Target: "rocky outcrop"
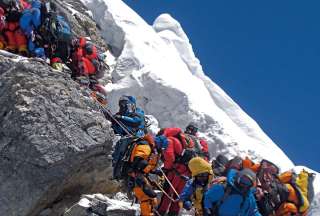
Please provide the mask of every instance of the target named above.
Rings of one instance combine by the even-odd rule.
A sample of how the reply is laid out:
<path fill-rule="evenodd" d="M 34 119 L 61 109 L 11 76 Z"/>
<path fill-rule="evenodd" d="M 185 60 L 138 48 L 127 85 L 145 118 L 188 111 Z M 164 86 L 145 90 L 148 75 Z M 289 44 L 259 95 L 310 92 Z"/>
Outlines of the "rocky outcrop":
<path fill-rule="evenodd" d="M 36 60 L 7 58 L 0 54 L 0 171 L 0 215 L 21 216 L 27 215 L 32 216 L 38 215 L 43 211 L 42 215 L 60 215 L 72 203 L 78 201 L 81 194 L 98 192 L 103 193 L 111 192 L 116 188 L 108 179 L 110 172 L 108 154 L 112 147 L 113 134 L 109 123 L 99 111 L 90 97 L 84 97 L 84 89 L 71 79 L 69 74 L 53 71 L 46 63 Z"/>
<path fill-rule="evenodd" d="M 56 0 L 55 2 L 59 13 L 66 17 L 70 24 L 73 34 L 77 36 L 83 36 L 90 37 L 94 43 L 98 46 L 100 50 L 106 50 L 108 46 L 103 39 L 99 30 L 99 26 L 97 26 L 97 25 L 90 15 L 90 13 L 84 4 L 79 0 Z"/>
<path fill-rule="evenodd" d="M 101 194 L 86 195 L 82 196 L 80 201 L 72 206 L 65 212 L 63 216 L 121 216 L 134 216 L 140 214 L 139 205 L 133 203 L 129 200 L 121 193 L 117 193 L 113 198 L 113 199 Z"/>

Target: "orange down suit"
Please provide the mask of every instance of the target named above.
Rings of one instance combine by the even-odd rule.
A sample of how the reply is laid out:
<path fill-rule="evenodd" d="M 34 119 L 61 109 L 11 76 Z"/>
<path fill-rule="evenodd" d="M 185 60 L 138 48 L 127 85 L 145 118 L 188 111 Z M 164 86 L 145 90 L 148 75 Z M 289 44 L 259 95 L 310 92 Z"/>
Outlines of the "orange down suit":
<path fill-rule="evenodd" d="M 158 155 L 153 152 L 153 148 L 154 144 L 152 136 L 147 135 L 141 140 L 136 142 L 131 154 L 130 161 L 132 165 L 132 169 L 129 175 L 135 178 L 135 186 L 133 189 L 133 191 L 140 204 L 141 214 L 143 216 L 150 216 L 154 215 L 153 213 L 153 209 L 157 204 L 156 195 L 151 186 L 148 180 L 144 175 L 151 171 L 156 167 L 158 159 Z"/>

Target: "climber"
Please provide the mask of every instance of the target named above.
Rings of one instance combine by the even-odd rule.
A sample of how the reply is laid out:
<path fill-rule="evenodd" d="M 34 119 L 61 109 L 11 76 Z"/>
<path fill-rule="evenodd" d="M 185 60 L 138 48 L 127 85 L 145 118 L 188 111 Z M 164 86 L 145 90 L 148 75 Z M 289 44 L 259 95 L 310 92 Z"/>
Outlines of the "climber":
<path fill-rule="evenodd" d="M 173 137 L 179 140 L 181 144 L 183 149 L 184 149 L 183 155 L 179 156 L 179 157 L 176 162 L 180 161 L 178 162 L 185 164 L 187 167 L 189 160 L 195 156 L 196 156 L 196 152 L 195 147 L 193 140 L 186 135 L 181 129 L 182 128 L 162 128 L 158 133 L 158 135 L 162 135 L 166 137 Z"/>
<path fill-rule="evenodd" d="M 153 189 L 148 178 L 148 174 L 156 168 L 158 162 L 159 156 L 156 150 L 155 145 L 153 138 L 149 133 L 142 138 L 136 141 L 132 144 L 132 148 L 129 159 L 129 164 L 122 170 L 124 171 L 126 170 L 129 177 L 127 183 L 129 190 L 133 190 L 135 196 L 139 202 L 142 216 L 152 216 L 154 208 L 157 204 L 157 195 Z"/>
<path fill-rule="evenodd" d="M 5 29 L 6 25 L 6 20 L 5 13 L 4 9 L 0 6 L 0 50 L 1 50 L 5 49 L 6 43 L 6 41 L 3 34 L 3 30 Z"/>
<path fill-rule="evenodd" d="M 220 154 L 213 160 L 212 161 L 212 167 L 213 171 L 216 176 L 225 176 L 226 174 L 226 166 L 228 162 L 229 161 L 227 157 L 221 154 Z"/>
<path fill-rule="evenodd" d="M 81 76 L 87 76 L 92 78 L 90 79 L 99 79 L 103 77 L 104 70 L 101 70 L 101 56 L 102 56 L 98 51 L 96 46 L 85 38 L 83 37 L 79 37 L 81 38 L 73 39 L 72 42 L 72 55 L 71 53 L 72 59 L 71 69 L 72 71 L 72 77 L 75 78 Z"/>
<path fill-rule="evenodd" d="M 112 124 L 115 133 L 120 135 L 123 136 L 128 135 L 124 129 L 123 127 L 124 126 L 131 134 L 135 136 L 140 137 L 144 136 L 145 123 L 144 120 L 144 111 L 137 107 L 136 106 L 136 98 L 132 96 L 122 96 L 119 100 L 119 112 L 114 115 L 114 118 L 119 121 L 122 125 L 122 126 L 113 121 Z"/>
<path fill-rule="evenodd" d="M 106 118 L 112 122 L 112 127 L 115 133 L 121 136 L 121 139 L 116 143 L 115 148 L 112 154 L 112 165 L 114 169 L 113 179 L 118 180 L 122 179 L 122 173 L 116 168 L 123 165 L 121 165 L 123 160 L 122 158 L 126 155 L 128 150 L 136 138 L 143 137 L 144 135 L 144 112 L 140 109 L 136 107 L 136 101 L 135 97 L 131 96 L 122 96 L 119 101 L 119 105 L 120 109 L 119 112 L 112 116 L 113 115 L 107 111 L 109 110 L 103 109 L 102 111 Z"/>
<path fill-rule="evenodd" d="M 253 216 L 260 216 L 261 214 L 259 213 L 254 195 L 255 191 L 254 186 L 256 182 L 256 175 L 252 170 L 248 169 L 244 169 L 240 171 L 230 169 L 227 175 L 227 184 L 216 184 L 211 187 L 206 193 L 204 199 L 204 216 L 212 215 Z"/>
<path fill-rule="evenodd" d="M 158 136 L 156 136 L 155 141 L 157 148 L 162 150 L 162 160 L 164 164 L 163 169 L 164 172 L 167 177 L 167 181 L 164 186 L 164 190 L 174 199 L 178 199 L 179 193 L 181 193 L 185 185 L 186 181 L 189 181 L 190 172 L 187 166 L 187 164 L 191 158 L 187 157 L 184 158 L 183 152 L 187 152 L 183 145 L 181 141 L 177 138 L 173 136 L 169 136 L 181 131 L 181 129 L 173 128 L 167 128 L 162 130 Z M 160 206 L 159 204 L 158 210 L 161 215 L 164 215 L 167 211 L 169 215 L 178 215 L 180 208 L 178 202 L 173 202 L 170 198 L 166 196 L 162 196 Z"/>
<path fill-rule="evenodd" d="M 195 216 L 203 216 L 203 200 L 204 196 L 213 177 L 213 172 L 211 166 L 207 161 L 200 157 L 196 157 L 191 159 L 188 166 L 192 174 L 192 178 L 186 184 L 180 196 L 180 200 L 179 205 L 187 210 L 190 210 L 193 202 L 195 209 Z"/>
<path fill-rule="evenodd" d="M 270 215 L 280 216 L 299 215 L 306 215 L 308 211 L 310 203 L 314 194 L 313 191 L 313 185 L 312 183 L 314 178 L 313 174 L 303 170 L 298 174 L 297 174 L 292 171 L 288 171 L 278 175 L 279 172 L 275 172 L 275 169 L 270 169 L 270 166 L 266 166 L 266 162 L 262 160 L 260 169 L 257 176 L 259 181 L 259 185 L 257 185 L 257 191 L 256 196 L 259 209 L 262 214 L 267 216 Z"/>
<path fill-rule="evenodd" d="M 50 60 L 50 65 L 55 69 L 61 71 L 62 69 L 62 64 L 68 64 L 70 67 L 69 62 L 71 57 L 72 39 L 72 32 L 68 20 L 64 17 L 59 14 L 56 8 L 56 4 L 52 2 L 47 2 L 42 4 L 41 13 L 41 18 L 42 22 L 41 26 L 38 31 L 41 36 L 43 47 L 44 45 L 46 55 Z M 79 40 L 75 39 L 76 43 Z"/>
<path fill-rule="evenodd" d="M 27 41 L 25 36 L 21 30 L 21 29 L 19 25 L 19 20 L 21 16 L 21 13 L 24 8 L 22 6 L 21 2 L 17 0 L 10 0 L 5 2 L 4 3 L 3 1 L 1 5 L 5 12 L 6 16 L 6 24 L 4 29 L 3 30 L 3 35 L 6 41 L 6 45 L 5 49 L 10 52 L 14 53 L 18 53 L 25 56 L 27 55 Z"/>
<path fill-rule="evenodd" d="M 24 10 L 20 19 L 20 25 L 22 30 L 26 36 L 28 40 L 28 50 L 31 56 L 42 58 L 46 59 L 45 52 L 41 38 L 37 31 L 41 24 L 41 9 L 42 5 L 41 1 L 37 0 L 32 0 L 30 9 L 26 9 Z"/>
<path fill-rule="evenodd" d="M 198 137 L 198 128 L 195 123 L 189 123 L 185 130 L 185 134 L 192 139 L 195 146 L 196 154 L 196 155 L 205 158 L 208 162 L 210 158 L 210 156 L 208 148 L 208 144 L 205 139 L 201 138 Z"/>

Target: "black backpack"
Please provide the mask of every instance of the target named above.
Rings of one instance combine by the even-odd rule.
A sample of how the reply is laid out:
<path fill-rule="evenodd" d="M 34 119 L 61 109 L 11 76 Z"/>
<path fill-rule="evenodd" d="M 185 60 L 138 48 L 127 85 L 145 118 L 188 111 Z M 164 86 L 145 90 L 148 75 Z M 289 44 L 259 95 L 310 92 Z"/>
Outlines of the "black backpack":
<path fill-rule="evenodd" d="M 113 179 L 118 180 L 119 180 L 123 179 L 127 177 L 127 173 L 130 162 L 130 157 L 134 147 L 134 141 L 135 141 L 131 136 L 129 137 L 125 136 L 120 139 L 116 144 L 114 150 L 112 154 L 112 159 L 113 175 Z"/>
<path fill-rule="evenodd" d="M 279 208 L 281 204 L 287 201 L 289 194 L 288 188 L 283 184 L 281 182 L 275 181 L 270 185 L 270 189 L 269 192 L 265 192 L 263 197 L 259 200 L 257 201 L 257 205 L 260 213 L 264 216 L 267 216 L 275 214 L 275 211 Z"/>
<path fill-rule="evenodd" d="M 56 12 L 52 11 L 53 12 L 48 12 L 40 28 L 40 33 L 44 40 L 50 43 L 57 43 L 59 42 L 71 44 L 72 34 L 69 22 L 62 16 L 57 14 Z"/>

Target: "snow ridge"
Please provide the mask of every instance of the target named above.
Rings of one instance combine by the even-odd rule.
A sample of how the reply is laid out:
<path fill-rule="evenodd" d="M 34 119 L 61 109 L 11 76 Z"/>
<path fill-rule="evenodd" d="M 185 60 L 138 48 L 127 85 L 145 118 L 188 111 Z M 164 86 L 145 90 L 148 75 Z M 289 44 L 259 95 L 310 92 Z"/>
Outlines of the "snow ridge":
<path fill-rule="evenodd" d="M 156 117 L 160 127 L 167 127 L 174 126 L 185 127 L 189 121 L 193 121 L 200 125 L 202 135 L 209 139 L 211 154 L 225 153 L 231 156 L 238 154 L 243 155 L 249 155 L 257 159 L 266 158 L 278 164 L 284 169 L 292 168 L 293 164 L 279 148 L 267 137 L 256 123 L 219 87 L 205 75 L 199 61 L 195 56 L 188 38 L 179 23 L 167 14 L 161 15 L 155 20 L 153 27 L 149 25 L 121 1 L 109 0 L 85 0 L 95 19 L 101 27 L 103 32 L 109 32 L 103 36 L 112 47 L 122 48 L 112 75 L 115 83 L 106 86 L 110 94 L 110 104 L 114 104 L 112 108 L 115 112 L 116 99 L 123 94 L 131 94 L 139 96 L 139 104 L 147 113 Z M 123 44 L 115 39 L 117 35 L 121 36 Z"/>

